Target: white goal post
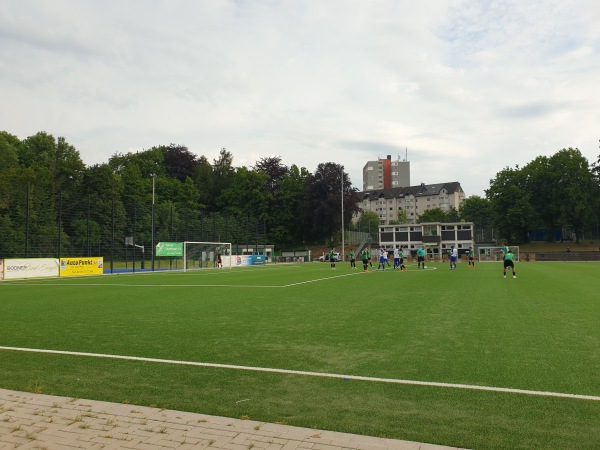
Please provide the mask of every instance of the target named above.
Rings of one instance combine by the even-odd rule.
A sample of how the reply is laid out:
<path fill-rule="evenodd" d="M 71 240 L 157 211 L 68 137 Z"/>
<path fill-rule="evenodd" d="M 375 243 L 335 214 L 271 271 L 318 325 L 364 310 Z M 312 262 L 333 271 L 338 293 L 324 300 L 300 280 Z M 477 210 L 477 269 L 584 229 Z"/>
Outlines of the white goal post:
<path fill-rule="evenodd" d="M 477 262 L 494 262 L 503 260 L 503 256 L 501 251 L 502 247 L 498 246 L 492 247 L 477 247 Z M 515 256 L 515 261 L 520 261 L 520 251 L 519 246 L 507 246 L 511 249 Z"/>
<path fill-rule="evenodd" d="M 233 266 L 232 259 L 232 244 L 220 242 L 199 242 L 185 241 L 183 244 L 183 253 L 184 271 L 191 270 L 225 268 L 230 268 Z M 219 266 L 219 257 L 221 262 Z"/>

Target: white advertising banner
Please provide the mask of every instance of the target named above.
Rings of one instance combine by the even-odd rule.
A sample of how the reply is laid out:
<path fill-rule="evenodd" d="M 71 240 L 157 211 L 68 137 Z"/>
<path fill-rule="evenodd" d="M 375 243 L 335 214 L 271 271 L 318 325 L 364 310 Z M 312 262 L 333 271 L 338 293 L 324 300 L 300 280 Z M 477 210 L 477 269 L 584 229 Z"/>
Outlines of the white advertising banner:
<path fill-rule="evenodd" d="M 234 255 L 232 256 L 233 260 L 233 263 L 234 267 L 248 266 L 251 265 L 251 255 Z"/>
<path fill-rule="evenodd" d="M 32 258 L 28 259 L 4 259 L 5 279 L 35 278 L 42 277 L 58 277 L 59 273 L 59 260 L 51 258 Z"/>

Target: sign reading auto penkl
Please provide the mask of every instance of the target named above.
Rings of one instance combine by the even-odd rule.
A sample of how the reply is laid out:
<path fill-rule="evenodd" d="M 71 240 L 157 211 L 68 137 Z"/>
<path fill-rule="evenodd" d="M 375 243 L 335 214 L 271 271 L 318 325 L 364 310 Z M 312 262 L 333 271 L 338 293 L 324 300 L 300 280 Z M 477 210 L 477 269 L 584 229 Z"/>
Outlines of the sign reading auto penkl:
<path fill-rule="evenodd" d="M 60 276 L 75 276 L 98 275 L 103 274 L 103 257 L 84 257 L 82 258 L 60 258 Z"/>
<path fill-rule="evenodd" d="M 58 276 L 58 260 L 51 258 L 30 258 L 26 259 L 4 259 L 4 278 L 7 279 L 31 278 L 46 277 L 54 277 Z"/>

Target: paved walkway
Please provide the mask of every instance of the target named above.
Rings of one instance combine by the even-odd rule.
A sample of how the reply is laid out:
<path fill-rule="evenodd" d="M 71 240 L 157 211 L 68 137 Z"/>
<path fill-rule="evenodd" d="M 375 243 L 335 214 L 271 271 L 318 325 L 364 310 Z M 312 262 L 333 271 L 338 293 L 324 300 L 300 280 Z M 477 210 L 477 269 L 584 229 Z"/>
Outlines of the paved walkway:
<path fill-rule="evenodd" d="M 215 449 L 242 450 L 256 449 L 283 450 L 303 449 L 326 450 L 354 449 L 359 450 L 446 450 L 450 447 L 303 428 L 259 422 L 131 405 L 61 397 L 0 389 L 0 449 L 26 449 L 67 450 L 76 448 L 105 450 L 118 449 L 158 450 L 177 449 L 181 450 L 210 448 Z"/>

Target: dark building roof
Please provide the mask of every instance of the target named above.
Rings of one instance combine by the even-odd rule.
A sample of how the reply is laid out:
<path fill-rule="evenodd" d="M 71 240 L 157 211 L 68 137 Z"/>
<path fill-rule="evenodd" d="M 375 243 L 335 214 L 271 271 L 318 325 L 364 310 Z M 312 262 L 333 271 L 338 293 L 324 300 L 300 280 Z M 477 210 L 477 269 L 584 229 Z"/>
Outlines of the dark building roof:
<path fill-rule="evenodd" d="M 381 198 L 389 199 L 396 198 L 403 198 L 410 195 L 417 197 L 424 196 L 437 196 L 443 188 L 449 194 L 464 192 L 461 187 L 459 182 L 447 182 L 445 183 L 426 184 L 422 183 L 420 185 L 405 187 L 399 187 L 387 189 L 380 189 L 364 191 L 359 191 L 356 193 L 360 201 L 367 199 L 373 200 Z"/>

